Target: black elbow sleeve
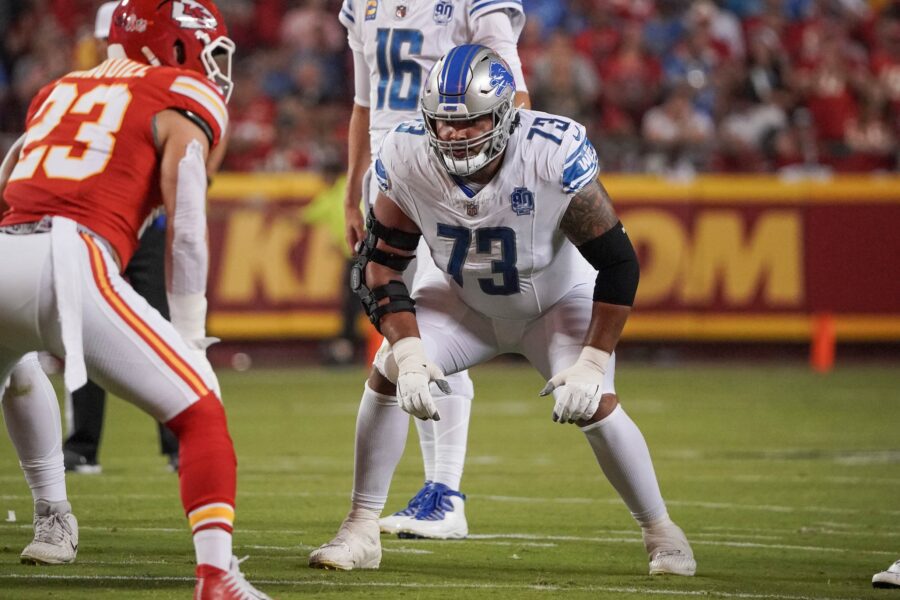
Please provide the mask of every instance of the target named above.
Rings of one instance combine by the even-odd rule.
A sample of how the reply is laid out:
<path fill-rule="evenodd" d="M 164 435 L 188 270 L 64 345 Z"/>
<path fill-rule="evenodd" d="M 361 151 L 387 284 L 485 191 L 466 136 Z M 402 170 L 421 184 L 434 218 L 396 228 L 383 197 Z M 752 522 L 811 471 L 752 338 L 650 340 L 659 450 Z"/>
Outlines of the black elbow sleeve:
<path fill-rule="evenodd" d="M 632 306 L 634 302 L 639 280 L 639 265 L 636 253 L 621 223 L 617 222 L 615 226 L 603 234 L 579 246 L 578 249 L 585 258 L 598 272 L 592 300 L 611 304 Z"/>

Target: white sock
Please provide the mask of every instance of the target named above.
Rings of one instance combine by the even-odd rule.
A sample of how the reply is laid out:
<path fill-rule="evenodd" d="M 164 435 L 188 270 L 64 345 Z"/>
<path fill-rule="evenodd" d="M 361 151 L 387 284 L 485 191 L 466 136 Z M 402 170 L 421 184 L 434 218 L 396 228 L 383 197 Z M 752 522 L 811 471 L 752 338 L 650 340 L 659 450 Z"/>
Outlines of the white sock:
<path fill-rule="evenodd" d="M 218 527 L 200 530 L 192 536 L 198 565 L 203 564 L 210 565 L 225 571 L 229 569 L 232 556 L 232 534 Z"/>
<path fill-rule="evenodd" d="M 467 370 L 447 377 L 453 394 L 446 396 L 433 386 L 433 395 L 442 420 L 433 422 L 435 438 L 435 466 L 432 480 L 446 485 L 453 490 L 459 490 L 464 468 L 467 449 L 467 440 L 472 401 L 474 390 Z"/>
<path fill-rule="evenodd" d="M 2 406 L 6 427 L 16 451 L 34 500 L 42 499 L 52 502 L 67 501 L 59 407 L 55 393 L 47 377 L 41 368 L 35 353 L 30 353 L 21 359 L 10 374 L 10 384 L 3 395 Z"/>
<path fill-rule="evenodd" d="M 666 513 L 665 503 L 661 495 L 648 448 L 645 439 L 636 425 L 619 405 L 605 419 L 582 428 L 606 477 L 617 491 L 639 524 L 646 526 L 655 520 L 662 518 Z"/>
<path fill-rule="evenodd" d="M 435 442 L 434 421 L 429 420 L 413 419 L 417 429 L 419 441 L 423 462 L 425 481 L 434 481 L 435 459 Z M 441 413 L 442 418 L 443 420 L 443 413 Z"/>
<path fill-rule="evenodd" d="M 352 508 L 373 510 L 380 513 L 385 505 L 393 473 L 402 455 L 407 439 L 409 415 L 399 407 L 396 397 L 377 393 L 366 385 L 362 397 L 357 419 L 356 430 L 354 484 L 352 495 Z"/>
<path fill-rule="evenodd" d="M 355 508 L 357 507 L 351 509 L 346 518 L 345 521 L 361 522 L 364 521 L 377 521 L 380 515 L 380 512 L 364 508 Z"/>

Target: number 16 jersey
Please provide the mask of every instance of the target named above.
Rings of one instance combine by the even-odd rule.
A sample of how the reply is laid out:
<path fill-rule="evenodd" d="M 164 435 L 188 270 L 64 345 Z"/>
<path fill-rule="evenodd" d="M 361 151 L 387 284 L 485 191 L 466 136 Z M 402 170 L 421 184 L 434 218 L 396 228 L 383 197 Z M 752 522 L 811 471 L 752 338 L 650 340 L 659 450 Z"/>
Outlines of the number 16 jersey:
<path fill-rule="evenodd" d="M 419 117 L 419 96 L 425 77 L 437 60 L 454 46 L 472 42 L 475 20 L 487 14 L 502 10 L 509 14 L 514 33 L 517 37 L 525 22 L 522 0 L 344 0 L 339 15 L 340 22 L 347 28 L 349 45 L 353 51 L 364 54 L 369 73 L 370 140 L 372 156 L 376 154 L 384 135 L 398 124 Z"/>

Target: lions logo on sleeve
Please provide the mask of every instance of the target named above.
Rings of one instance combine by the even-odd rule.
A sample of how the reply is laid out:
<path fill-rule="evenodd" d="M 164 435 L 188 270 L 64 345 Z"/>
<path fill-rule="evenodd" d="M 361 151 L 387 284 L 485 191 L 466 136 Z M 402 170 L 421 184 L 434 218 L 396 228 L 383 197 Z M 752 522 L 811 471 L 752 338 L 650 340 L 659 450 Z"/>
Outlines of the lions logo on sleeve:
<path fill-rule="evenodd" d="M 374 172 L 379 189 L 384 193 L 390 192 L 391 187 L 391 182 L 386 169 L 380 157 L 375 162 Z"/>

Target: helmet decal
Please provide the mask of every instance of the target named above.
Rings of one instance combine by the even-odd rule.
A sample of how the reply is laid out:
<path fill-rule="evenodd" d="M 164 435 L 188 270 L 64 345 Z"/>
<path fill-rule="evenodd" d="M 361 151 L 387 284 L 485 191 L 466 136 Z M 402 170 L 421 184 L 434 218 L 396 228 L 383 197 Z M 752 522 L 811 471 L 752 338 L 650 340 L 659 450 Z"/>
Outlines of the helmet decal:
<path fill-rule="evenodd" d="M 500 98 L 508 86 L 514 89 L 515 85 L 513 76 L 506 67 L 501 62 L 492 61 L 489 68 L 490 78 L 490 84 L 495 90 L 495 95 Z"/>
<path fill-rule="evenodd" d="M 182 27 L 188 29 L 214 29 L 218 26 L 218 22 L 215 16 L 205 7 L 195 0 L 174 0 L 172 3 L 172 18 Z"/>

